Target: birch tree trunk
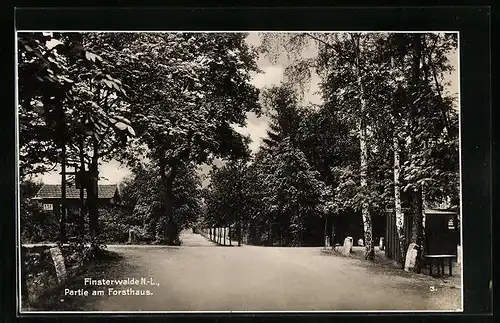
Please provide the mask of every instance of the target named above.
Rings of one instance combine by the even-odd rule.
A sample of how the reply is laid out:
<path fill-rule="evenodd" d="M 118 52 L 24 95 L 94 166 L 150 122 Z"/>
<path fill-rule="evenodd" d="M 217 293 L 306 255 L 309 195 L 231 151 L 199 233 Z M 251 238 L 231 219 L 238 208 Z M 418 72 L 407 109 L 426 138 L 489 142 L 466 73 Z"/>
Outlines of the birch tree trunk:
<path fill-rule="evenodd" d="M 406 249 L 406 238 L 404 235 L 404 215 L 402 212 L 401 198 L 400 183 L 400 148 L 398 139 L 396 133 L 394 133 L 393 138 L 394 160 L 394 164 L 393 168 L 394 172 L 394 194 L 395 208 L 396 224 L 399 243 L 400 255 L 401 258 L 399 259 L 400 263 L 404 266 L 404 262 Z"/>
<path fill-rule="evenodd" d="M 372 234 L 372 222 L 371 215 L 369 211 L 369 205 L 366 197 L 363 197 L 362 206 L 362 215 L 363 221 L 366 250 L 365 258 L 369 260 L 374 260 L 374 252 Z M 360 137 L 361 159 L 361 191 L 366 192 L 368 188 L 367 181 L 367 157 L 366 132 L 362 127 L 360 130 Z"/>
<path fill-rule="evenodd" d="M 362 206 L 362 215 L 364 230 L 365 245 L 366 247 L 365 259 L 370 260 L 374 260 L 374 252 L 372 234 L 372 222 L 371 215 L 369 211 L 369 205 L 365 194 L 368 188 L 367 180 L 368 149 L 366 131 L 366 126 L 364 122 L 366 110 L 365 92 L 360 69 L 360 62 L 361 48 L 360 41 L 361 35 L 356 35 L 353 39 L 356 45 L 356 54 L 354 67 L 359 89 L 360 107 L 360 113 L 358 121 L 358 134 L 360 142 L 360 187 L 363 195 Z"/>

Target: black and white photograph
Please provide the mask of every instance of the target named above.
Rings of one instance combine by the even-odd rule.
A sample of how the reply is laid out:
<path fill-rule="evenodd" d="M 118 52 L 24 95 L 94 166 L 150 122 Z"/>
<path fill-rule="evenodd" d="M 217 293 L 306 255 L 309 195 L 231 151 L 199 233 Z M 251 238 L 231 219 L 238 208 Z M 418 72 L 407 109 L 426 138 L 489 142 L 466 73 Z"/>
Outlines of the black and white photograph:
<path fill-rule="evenodd" d="M 20 313 L 99 313 L 394 312 L 463 312 L 462 232 L 460 81 L 460 39 L 458 31 L 218 31 L 116 31 L 16 30 L 16 99 L 18 292 Z"/>

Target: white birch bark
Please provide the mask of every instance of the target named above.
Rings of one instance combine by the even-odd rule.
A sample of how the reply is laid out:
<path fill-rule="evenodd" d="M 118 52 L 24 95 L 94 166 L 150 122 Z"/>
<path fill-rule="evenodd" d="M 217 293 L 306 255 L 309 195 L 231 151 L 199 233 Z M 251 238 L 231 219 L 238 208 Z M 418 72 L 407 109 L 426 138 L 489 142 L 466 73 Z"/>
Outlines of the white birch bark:
<path fill-rule="evenodd" d="M 405 254 L 405 241 L 406 237 L 404 235 L 404 215 L 402 211 L 401 199 L 400 180 L 400 151 L 399 142 L 395 133 L 393 139 L 394 160 L 394 164 L 393 168 L 394 172 L 394 191 L 395 209 L 396 223 L 397 231 L 399 242 L 399 247 L 401 252 L 401 256 Z"/>
<path fill-rule="evenodd" d="M 360 174 L 361 178 L 360 181 L 361 191 L 366 193 L 367 185 L 367 174 L 368 152 L 368 148 L 366 134 L 366 126 L 364 122 L 366 108 L 365 93 L 360 68 L 360 59 L 359 59 L 361 51 L 360 40 L 360 35 L 356 43 L 356 58 L 354 66 L 359 89 L 360 107 L 360 115 L 358 121 L 358 132 L 360 143 Z M 372 225 L 371 216 L 368 209 L 369 205 L 366 197 L 363 197 L 362 206 L 362 215 L 363 221 L 366 252 L 365 258 L 369 258 L 372 259 L 374 251 L 373 249 L 372 232 Z"/>

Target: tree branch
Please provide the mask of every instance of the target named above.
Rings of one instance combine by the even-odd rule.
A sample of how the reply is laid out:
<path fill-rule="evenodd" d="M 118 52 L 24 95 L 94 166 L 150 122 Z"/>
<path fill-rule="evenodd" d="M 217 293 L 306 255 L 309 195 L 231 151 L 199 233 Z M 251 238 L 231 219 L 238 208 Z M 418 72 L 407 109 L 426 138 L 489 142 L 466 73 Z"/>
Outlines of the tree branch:
<path fill-rule="evenodd" d="M 444 99 L 443 99 L 441 91 L 439 82 L 437 77 L 437 73 L 434 64 L 432 64 L 432 54 L 436 46 L 437 42 L 437 38 L 436 38 L 433 45 L 429 51 L 427 53 L 428 64 L 432 72 L 433 78 L 438 96 L 441 103 L 444 103 Z M 440 109 L 448 136 L 450 137 L 450 131 L 449 121 L 445 111 L 444 112 L 443 106 L 440 105 Z"/>
<path fill-rule="evenodd" d="M 98 154 L 98 157 L 102 157 L 106 156 L 112 152 L 113 150 L 119 146 L 119 141 L 114 141 L 107 150 L 104 151 Z M 103 141 L 105 140 L 103 140 L 99 143 L 99 148 Z"/>

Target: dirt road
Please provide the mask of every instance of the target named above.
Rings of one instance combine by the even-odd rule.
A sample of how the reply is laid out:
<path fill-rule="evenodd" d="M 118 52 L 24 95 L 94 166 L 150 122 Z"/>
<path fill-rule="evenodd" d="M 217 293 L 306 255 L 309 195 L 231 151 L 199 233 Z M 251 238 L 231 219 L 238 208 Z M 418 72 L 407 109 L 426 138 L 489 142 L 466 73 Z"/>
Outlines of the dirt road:
<path fill-rule="evenodd" d="M 399 270 L 378 268 L 355 259 L 321 254 L 321 248 L 290 248 L 246 246 L 238 247 L 223 247 L 215 246 L 200 235 L 184 232 L 181 237 L 184 244 L 180 247 L 141 246 L 110 246 L 109 249 L 123 255 L 124 259 L 118 264 L 119 270 L 114 271 L 113 276 L 89 277 L 93 279 L 145 279 L 149 284 L 137 286 L 90 286 L 88 290 L 98 289 L 106 291 L 104 296 L 88 296 L 85 305 L 85 310 L 109 311 L 248 311 L 371 310 L 457 310 L 460 306 L 460 289 L 444 286 L 436 279 L 426 276 L 405 273 Z M 129 287 L 135 290 L 149 290 L 152 295 L 147 296 L 109 295 L 109 287 L 124 290 Z"/>

